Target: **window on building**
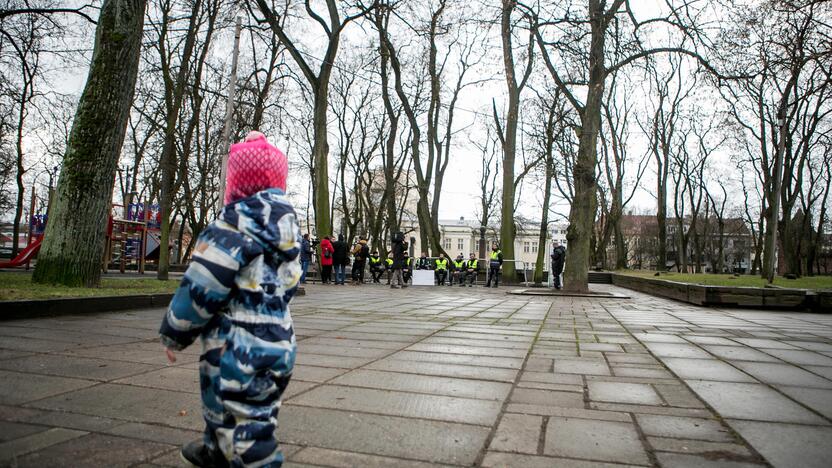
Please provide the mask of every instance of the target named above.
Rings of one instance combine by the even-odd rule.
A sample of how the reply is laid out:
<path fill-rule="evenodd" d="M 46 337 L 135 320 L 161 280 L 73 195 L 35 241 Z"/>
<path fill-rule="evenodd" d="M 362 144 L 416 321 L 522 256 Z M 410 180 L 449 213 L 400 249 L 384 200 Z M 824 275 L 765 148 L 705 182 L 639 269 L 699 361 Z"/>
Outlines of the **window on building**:
<path fill-rule="evenodd" d="M 451 248 L 451 239 L 449 238 L 445 238 L 443 241 L 443 248 L 447 250 Z"/>
<path fill-rule="evenodd" d="M 553 234 L 559 234 L 559 230 L 558 229 L 554 229 L 553 232 Z"/>
<path fill-rule="evenodd" d="M 464 249 L 464 239 L 460 238 L 458 241 L 457 245 L 458 250 L 463 251 Z"/>
<path fill-rule="evenodd" d="M 525 243 L 524 241 L 524 253 L 529 253 L 530 251 L 530 243 L 526 241 Z"/>
<path fill-rule="evenodd" d="M 532 249 L 532 253 L 537 253 L 538 251 L 539 245 L 537 242 L 533 242 L 531 247 Z"/>

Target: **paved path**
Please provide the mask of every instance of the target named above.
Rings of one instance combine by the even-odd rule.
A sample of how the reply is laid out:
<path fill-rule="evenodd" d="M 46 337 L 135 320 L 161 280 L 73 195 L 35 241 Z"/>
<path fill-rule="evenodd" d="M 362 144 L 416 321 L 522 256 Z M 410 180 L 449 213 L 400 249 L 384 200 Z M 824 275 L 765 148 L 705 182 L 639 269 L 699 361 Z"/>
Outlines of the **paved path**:
<path fill-rule="evenodd" d="M 281 412 L 279 433 L 291 466 L 356 466 L 363 467 L 461 465 L 547 467 L 650 466 L 763 466 L 832 467 L 832 315 L 704 309 L 633 293 L 630 300 L 506 296 L 501 290 L 435 288 L 395 291 L 382 287 L 313 287 L 293 304 L 300 349 L 296 372 Z M 167 365 L 155 336 L 161 309 L 0 323 L 0 466 L 179 466 L 178 445 L 199 436 L 201 426 L 196 365 L 198 349 L 188 350 L 174 367 Z"/>

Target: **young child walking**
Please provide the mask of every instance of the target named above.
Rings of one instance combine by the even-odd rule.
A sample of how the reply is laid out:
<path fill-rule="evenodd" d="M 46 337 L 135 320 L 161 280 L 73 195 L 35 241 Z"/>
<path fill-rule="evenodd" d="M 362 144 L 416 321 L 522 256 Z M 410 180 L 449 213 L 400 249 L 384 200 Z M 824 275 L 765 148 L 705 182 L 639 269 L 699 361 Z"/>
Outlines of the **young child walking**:
<path fill-rule="evenodd" d="M 295 360 L 296 340 L 288 305 L 296 291 L 302 269 L 299 260 L 301 236 L 295 212 L 285 195 L 288 165 L 285 155 L 269 143 L 263 134 L 255 131 L 248 133 L 245 142 L 232 145 L 229 156 L 224 207 L 218 219 L 203 230 L 196 243 L 192 260 L 162 322 L 160 333 L 169 361 L 176 361 L 174 352 L 186 348 L 199 336 L 203 346 L 199 371 L 205 428 L 203 440 L 191 442 L 182 448 L 182 458 L 196 466 L 281 466 L 283 459 L 276 438 L 277 420 L 282 396 L 290 379 Z"/>

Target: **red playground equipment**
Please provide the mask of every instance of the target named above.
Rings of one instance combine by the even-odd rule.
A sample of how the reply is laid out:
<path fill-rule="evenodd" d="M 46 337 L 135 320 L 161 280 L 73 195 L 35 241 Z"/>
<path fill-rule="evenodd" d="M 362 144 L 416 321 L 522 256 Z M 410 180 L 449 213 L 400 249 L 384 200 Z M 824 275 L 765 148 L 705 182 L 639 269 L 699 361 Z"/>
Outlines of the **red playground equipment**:
<path fill-rule="evenodd" d="M 102 270 L 106 272 L 111 269 L 118 269 L 122 274 L 129 270 L 144 274 L 147 261 L 158 260 L 159 250 L 160 213 L 158 205 L 152 205 L 148 203 L 129 204 L 126 210 L 120 205 L 113 205 L 108 220 L 106 246 L 102 262 Z M 7 261 L 0 261 L 0 268 L 29 267 L 32 260 L 36 258 L 41 246 L 48 217 L 44 213 L 31 216 L 27 238 L 27 243 L 14 258 Z M 123 218 L 116 217 L 117 211 L 124 214 Z M 34 211 L 34 201 L 31 210 Z"/>
<path fill-rule="evenodd" d="M 33 242 L 27 245 L 24 249 L 20 251 L 16 257 L 8 261 L 0 262 L 0 268 L 11 268 L 23 266 L 29 264 L 34 256 L 36 256 L 39 251 L 42 241 L 43 235 L 39 235 L 33 238 Z"/>
<path fill-rule="evenodd" d="M 48 193 L 48 197 L 46 205 L 47 210 L 47 214 L 33 214 L 29 221 L 26 246 L 18 252 L 17 256 L 7 261 L 0 261 L 0 268 L 13 268 L 25 266 L 28 270 L 31 261 L 39 252 L 45 231 L 52 194 L 52 189 Z M 29 210 L 30 213 L 34 213 L 37 199 L 37 195 L 33 186 L 33 194 Z"/>

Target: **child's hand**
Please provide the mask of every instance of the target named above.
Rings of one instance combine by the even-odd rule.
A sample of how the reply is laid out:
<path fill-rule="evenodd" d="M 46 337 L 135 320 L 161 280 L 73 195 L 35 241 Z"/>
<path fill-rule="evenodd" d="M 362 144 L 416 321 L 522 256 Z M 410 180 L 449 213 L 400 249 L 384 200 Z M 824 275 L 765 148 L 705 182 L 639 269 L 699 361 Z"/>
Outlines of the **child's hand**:
<path fill-rule="evenodd" d="M 171 364 L 176 362 L 176 357 L 174 353 L 171 349 L 167 348 L 165 348 L 165 352 L 168 360 Z"/>

